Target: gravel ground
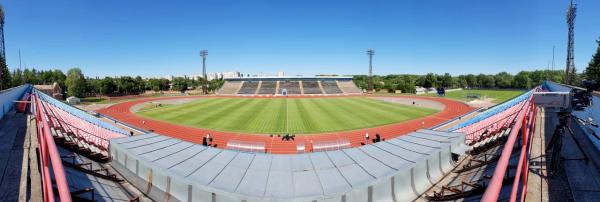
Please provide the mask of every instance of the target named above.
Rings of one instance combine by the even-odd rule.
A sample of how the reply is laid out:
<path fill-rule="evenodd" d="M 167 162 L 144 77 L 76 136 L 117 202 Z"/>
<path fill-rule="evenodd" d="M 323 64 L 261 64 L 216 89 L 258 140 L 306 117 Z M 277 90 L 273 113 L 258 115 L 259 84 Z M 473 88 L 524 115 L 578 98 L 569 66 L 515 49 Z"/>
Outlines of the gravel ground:
<path fill-rule="evenodd" d="M 396 103 L 399 104 L 408 105 L 419 107 L 429 108 L 432 109 L 441 110 L 445 109 L 445 105 L 441 103 L 435 101 L 422 99 L 414 98 L 394 97 L 371 97 L 371 99 L 383 100 L 383 101 Z M 414 105 L 413 104 L 414 101 Z"/>

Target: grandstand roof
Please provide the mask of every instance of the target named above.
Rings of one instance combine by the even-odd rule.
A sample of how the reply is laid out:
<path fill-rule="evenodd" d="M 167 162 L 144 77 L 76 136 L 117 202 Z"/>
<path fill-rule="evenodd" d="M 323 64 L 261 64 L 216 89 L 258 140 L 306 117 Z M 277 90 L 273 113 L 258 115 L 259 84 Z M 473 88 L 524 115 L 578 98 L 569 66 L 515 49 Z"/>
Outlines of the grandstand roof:
<path fill-rule="evenodd" d="M 429 181 L 440 177 L 451 168 L 450 163 L 451 151 L 464 153 L 464 136 L 459 133 L 452 133 L 427 130 L 420 131 L 386 141 L 355 148 L 333 151 L 288 155 L 279 155 L 233 151 L 203 146 L 156 134 L 149 134 L 111 140 L 112 165 L 131 181 L 132 175 L 151 182 L 156 187 L 170 187 L 170 194 L 181 201 L 186 201 L 195 193 L 194 200 L 198 197 L 209 196 L 213 193 L 218 197 L 240 200 L 264 200 L 279 199 L 312 200 L 332 198 L 339 198 L 352 192 L 353 197 L 368 195 L 367 187 L 386 192 L 393 189 L 402 190 L 396 193 L 406 197 L 416 197 L 416 193 L 421 192 L 431 185 Z M 395 180 L 401 183 L 394 188 L 390 188 L 389 180 L 394 176 L 400 176 Z M 378 195 L 374 197 L 390 197 L 393 193 Z M 411 186 L 411 174 L 416 181 Z M 139 186 L 145 186 L 146 182 L 142 182 Z"/>

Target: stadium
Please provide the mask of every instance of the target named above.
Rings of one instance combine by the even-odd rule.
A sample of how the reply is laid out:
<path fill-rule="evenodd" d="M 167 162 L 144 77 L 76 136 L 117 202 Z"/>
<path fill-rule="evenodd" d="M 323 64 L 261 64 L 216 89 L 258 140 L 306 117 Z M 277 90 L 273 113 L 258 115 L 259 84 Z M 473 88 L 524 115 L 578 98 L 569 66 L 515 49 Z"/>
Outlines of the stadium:
<path fill-rule="evenodd" d="M 55 99 L 39 90 L 26 85 L 3 92 L 3 98 L 22 100 L 15 109 L 25 112 L 29 110 L 38 117 L 39 134 L 45 134 L 59 152 L 48 155 L 72 156 L 73 162 L 62 168 L 68 174 L 61 176 L 60 167 L 50 160 L 58 194 L 53 196 L 64 200 L 60 187 L 61 183 L 83 184 L 69 176 L 74 170 L 115 182 L 124 180 L 133 187 L 107 189 L 104 185 L 92 185 L 91 197 L 122 196 L 131 200 L 146 199 L 160 201 L 388 201 L 439 200 L 456 194 L 440 197 L 435 187 L 459 168 L 465 169 L 464 162 L 477 162 L 479 151 L 511 136 L 522 120 L 533 119 L 532 90 L 488 109 L 471 107 L 468 103 L 441 97 L 421 96 L 390 96 L 360 93 L 350 78 L 327 77 L 277 78 L 228 79 L 217 94 L 205 96 L 183 96 L 143 97 L 116 103 L 90 114 Z M 79 200 L 90 200 L 86 191 L 75 195 L 72 190 L 70 195 Z M 472 198 L 481 198 L 474 186 Z M 81 165 L 93 165 L 88 169 L 83 169 Z"/>
<path fill-rule="evenodd" d="M 379 202 L 426 201 L 597 201 L 600 196 L 600 127 L 600 40 L 591 39 L 594 29 L 581 29 L 582 50 L 597 50 L 581 74 L 575 69 L 574 32 L 577 2 L 570 1 L 567 8 L 566 66 L 564 70 L 554 70 L 554 44 L 550 63 L 537 46 L 557 40 L 553 15 L 565 16 L 562 3 L 519 2 L 519 9 L 495 2 L 450 3 L 394 2 L 355 2 L 345 5 L 310 2 L 254 2 L 250 3 L 193 2 L 164 4 L 153 2 L 101 2 L 81 2 L 62 3 L 6 2 L 0 9 L 0 201 L 72 201 L 261 202 Z M 368 48 L 360 60 L 350 55 L 373 45 L 380 55 L 374 63 L 375 49 Z M 5 16 L 12 21 L 7 26 L 8 56 L 5 45 Z M 595 18 L 584 15 L 583 24 L 594 25 Z M 586 8 L 599 3 L 582 1 Z M 547 62 L 547 68 L 530 69 Z M 543 14 L 545 20 L 529 20 Z M 506 32 L 518 27 L 522 33 Z M 208 49 L 212 60 L 207 63 Z M 598 46 L 588 46 L 594 40 Z"/>
<path fill-rule="evenodd" d="M 170 97 L 142 99 L 120 103 L 97 111 L 99 113 L 136 127 L 179 138 L 196 143 L 202 143 L 207 134 L 212 138 L 211 144 L 228 149 L 283 154 L 290 154 L 348 148 L 368 144 L 365 140 L 365 136 L 368 132 L 374 139 L 376 135 L 383 139 L 390 139 L 409 132 L 434 126 L 455 118 L 472 110 L 472 108 L 460 102 L 434 97 L 417 97 L 413 96 L 393 97 L 362 96 L 359 89 L 353 84 L 350 78 L 254 78 L 226 81 L 216 96 L 191 98 L 187 97 Z M 175 131 L 186 131 L 186 137 Z M 295 135 L 294 139 L 285 139 L 286 135 L 290 136 Z M 160 104 L 160 108 L 155 107 Z"/>

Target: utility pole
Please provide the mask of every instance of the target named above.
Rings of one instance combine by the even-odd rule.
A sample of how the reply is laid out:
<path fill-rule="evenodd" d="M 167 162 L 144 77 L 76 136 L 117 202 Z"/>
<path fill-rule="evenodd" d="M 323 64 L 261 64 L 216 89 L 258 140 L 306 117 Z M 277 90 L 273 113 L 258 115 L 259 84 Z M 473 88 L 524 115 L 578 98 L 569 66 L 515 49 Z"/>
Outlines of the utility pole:
<path fill-rule="evenodd" d="M 556 70 L 555 69 L 555 46 L 553 46 L 552 53 L 553 53 L 552 56 L 552 71 Z"/>
<path fill-rule="evenodd" d="M 202 90 L 202 91 L 205 96 L 208 92 L 208 90 L 206 85 L 207 81 L 206 68 L 206 58 L 208 54 L 208 51 L 206 50 L 201 50 L 200 53 L 201 58 L 202 56 L 203 72 Z"/>
<path fill-rule="evenodd" d="M 375 51 L 373 49 L 369 49 L 367 50 L 367 54 L 369 57 L 369 70 L 368 87 L 368 93 L 373 93 L 373 86 L 372 69 L 372 58 L 374 54 Z"/>

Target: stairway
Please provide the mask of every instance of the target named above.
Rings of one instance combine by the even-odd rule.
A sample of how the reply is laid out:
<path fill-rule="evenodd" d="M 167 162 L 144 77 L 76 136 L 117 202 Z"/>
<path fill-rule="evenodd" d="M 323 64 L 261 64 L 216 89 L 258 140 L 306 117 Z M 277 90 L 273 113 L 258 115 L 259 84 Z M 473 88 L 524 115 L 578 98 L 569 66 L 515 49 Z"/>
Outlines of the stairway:
<path fill-rule="evenodd" d="M 256 90 L 254 94 L 257 95 L 259 92 L 262 84 L 262 80 L 261 82 L 260 80 Z"/>
<path fill-rule="evenodd" d="M 326 93 L 321 83 L 321 81 L 317 81 L 318 83 L 318 85 L 320 89 L 322 94 L 326 94 Z M 337 80 L 336 81 L 337 83 Z"/>

